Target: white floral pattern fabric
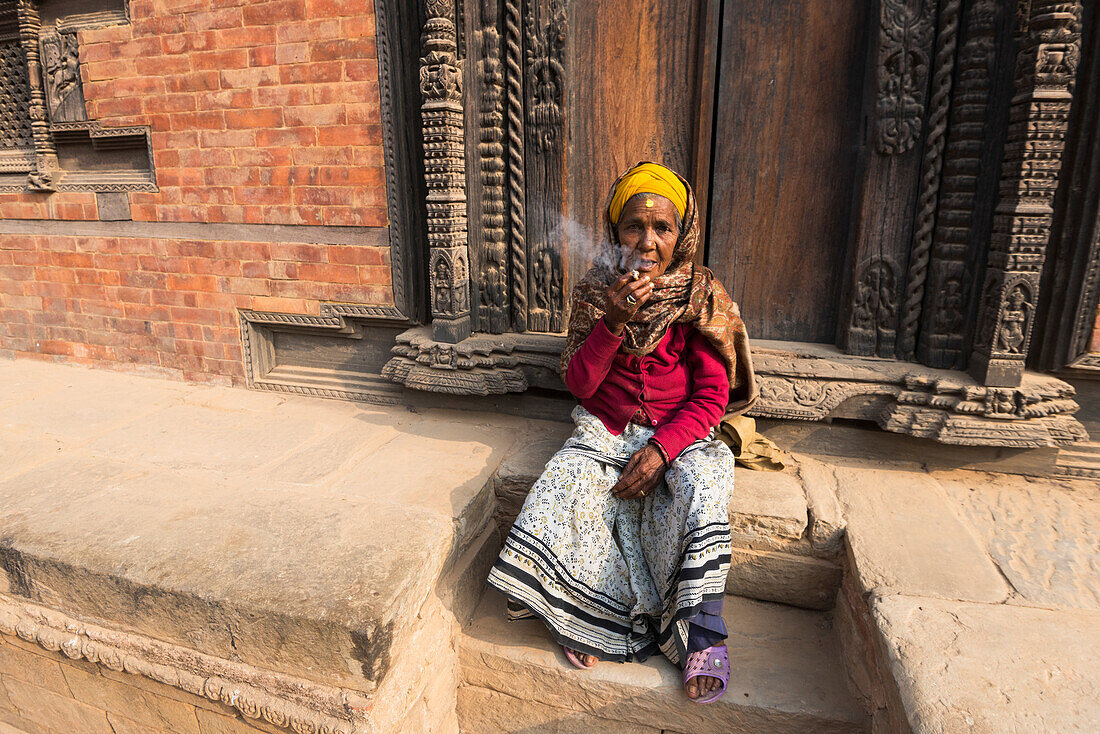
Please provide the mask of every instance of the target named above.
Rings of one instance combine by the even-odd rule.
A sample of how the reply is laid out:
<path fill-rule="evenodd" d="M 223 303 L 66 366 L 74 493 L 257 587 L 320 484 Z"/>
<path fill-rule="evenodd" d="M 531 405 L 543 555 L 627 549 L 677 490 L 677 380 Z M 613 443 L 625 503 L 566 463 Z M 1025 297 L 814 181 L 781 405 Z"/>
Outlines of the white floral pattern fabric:
<path fill-rule="evenodd" d="M 507 595 L 511 618 L 535 616 L 544 621 L 559 644 L 611 661 L 644 660 L 659 649 L 676 665 L 686 656 L 688 624 L 704 602 L 722 599 L 730 560 L 728 509 L 734 486 L 734 458 L 727 445 L 715 440 L 698 440 L 682 452 L 666 471 L 664 481 L 642 499 L 620 500 L 609 492 L 632 455 L 654 434 L 651 428 L 630 423 L 621 436 L 613 436 L 598 418 L 579 406 L 572 413 L 577 429 L 548 463 L 529 494 L 487 582 Z"/>

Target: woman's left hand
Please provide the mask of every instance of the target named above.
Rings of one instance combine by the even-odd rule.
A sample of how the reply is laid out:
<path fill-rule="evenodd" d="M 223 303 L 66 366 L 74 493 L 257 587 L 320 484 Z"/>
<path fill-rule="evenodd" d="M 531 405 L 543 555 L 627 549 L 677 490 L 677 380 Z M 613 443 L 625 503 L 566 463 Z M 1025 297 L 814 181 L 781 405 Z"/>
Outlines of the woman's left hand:
<path fill-rule="evenodd" d="M 651 444 L 647 444 L 633 454 L 618 481 L 611 489 L 614 496 L 620 499 L 633 499 L 642 497 L 650 493 L 660 482 L 663 478 L 666 466 L 659 450 Z"/>

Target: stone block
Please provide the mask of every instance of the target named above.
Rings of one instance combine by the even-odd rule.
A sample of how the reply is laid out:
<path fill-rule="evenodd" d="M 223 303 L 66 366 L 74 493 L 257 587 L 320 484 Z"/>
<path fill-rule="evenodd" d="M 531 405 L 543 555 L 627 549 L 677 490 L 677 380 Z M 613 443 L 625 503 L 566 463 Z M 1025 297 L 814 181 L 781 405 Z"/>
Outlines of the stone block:
<path fill-rule="evenodd" d="M 783 472 L 754 471 L 738 468 L 735 477 L 735 487 L 729 508 L 731 526 L 734 531 L 746 536 L 777 536 L 785 539 L 796 540 L 802 537 L 807 525 L 807 503 L 801 484 L 796 476 Z"/>
<path fill-rule="evenodd" d="M 1009 602 L 1035 606 L 1100 610 L 1100 507 L 1096 495 L 1096 480 L 1047 477 L 1037 478 L 966 471 L 933 473 L 963 515 L 976 529 L 981 544 L 1018 595 Z"/>
<path fill-rule="evenodd" d="M 37 654 L 17 647 L 7 642 L 10 638 L 0 635 L 0 674 L 26 682 L 64 696 L 71 696 L 70 690 L 62 673 L 59 663 L 41 654 Z"/>
<path fill-rule="evenodd" d="M 831 608 L 842 576 L 840 566 L 825 560 L 774 551 L 758 551 L 734 547 L 731 550 L 731 564 L 726 587 L 727 593 L 748 598 L 782 603 L 805 608 L 821 610 Z"/>
<path fill-rule="evenodd" d="M 171 685 L 164 684 L 141 675 L 119 672 L 103 667 L 89 664 L 84 661 L 70 661 L 74 663 L 84 663 L 92 667 L 92 671 L 104 677 L 141 690 L 159 698 L 164 698 L 176 701 L 187 706 L 206 709 L 210 711 L 232 717 L 236 715 L 235 709 L 219 701 L 214 701 L 202 696 L 198 696 Z"/>
<path fill-rule="evenodd" d="M 147 726 L 125 717 L 112 712 L 108 710 L 107 717 L 109 722 L 115 734 L 163 734 L 168 731 L 174 734 L 174 730 Z"/>
<path fill-rule="evenodd" d="M 924 473 L 918 472 L 835 466 L 839 498 L 844 509 L 851 568 L 863 592 L 895 593 L 997 603 L 1007 599 L 1009 589 L 995 566 L 978 543 L 973 530 L 960 520 L 938 484 Z"/>
<path fill-rule="evenodd" d="M 464 685 L 459 691 L 459 703 L 458 716 L 461 730 L 483 734 L 508 734 L 519 731 L 542 732 L 553 732 L 557 734 L 661 734 L 661 729 L 648 726 L 599 717 L 588 712 L 555 707 L 481 687 Z"/>
<path fill-rule="evenodd" d="M 196 710 L 200 734 L 260 734 L 262 730 L 250 725 L 247 720 L 239 716 L 228 716 L 204 710 Z"/>
<path fill-rule="evenodd" d="M 1055 610 L 959 602 L 937 599 L 892 596 L 873 599 L 872 614 L 886 647 L 889 667 L 897 685 L 909 725 L 915 734 L 1027 732 L 1092 732 L 1100 719 L 1100 662 L 1095 654 L 1100 642 L 1100 612 Z"/>
<path fill-rule="evenodd" d="M 480 710 L 463 699 L 471 689 L 497 691 L 541 712 L 568 711 L 568 716 L 618 722 L 622 727 L 634 726 L 681 732 L 710 731 L 781 734 L 865 732 L 866 718 L 845 687 L 844 677 L 836 674 L 839 652 L 828 623 L 821 613 L 726 596 L 723 613 L 730 636 L 728 640 L 732 665 L 730 686 L 724 697 L 706 707 L 689 702 L 682 690 L 681 673 L 659 654 L 644 663 L 617 664 L 602 663 L 587 671 L 572 668 L 540 621 L 506 622 L 502 596 L 488 591 L 476 619 L 458 640 L 463 685 L 459 690 L 460 721 L 464 731 L 481 731 L 475 718 Z M 497 701 L 503 709 L 510 702 Z M 527 731 L 553 730 L 534 727 Z"/>
<path fill-rule="evenodd" d="M 65 669 L 65 676 L 73 695 L 76 699 L 92 706 L 121 716 L 147 727 L 167 729 L 180 734 L 198 734 L 198 726 L 194 707 L 172 699 L 158 696 L 136 687 L 102 676 L 89 674 L 77 669 Z"/>
<path fill-rule="evenodd" d="M 9 698 L 23 717 L 44 728 L 63 733 L 70 732 L 84 734 L 113 734 L 104 710 L 93 707 L 71 698 L 60 696 L 50 691 L 16 679 L 5 677 L 3 683 Z"/>
<path fill-rule="evenodd" d="M 808 508 L 810 533 L 809 537 L 812 546 L 817 553 L 830 556 L 838 554 L 842 549 L 843 540 L 846 524 L 836 493 L 837 485 L 836 475 L 830 466 L 809 457 L 800 457 L 798 471 L 802 481 Z"/>
<path fill-rule="evenodd" d="M 10 714 L 0 710 L 0 734 L 43 734 L 41 726 L 14 714 Z"/>

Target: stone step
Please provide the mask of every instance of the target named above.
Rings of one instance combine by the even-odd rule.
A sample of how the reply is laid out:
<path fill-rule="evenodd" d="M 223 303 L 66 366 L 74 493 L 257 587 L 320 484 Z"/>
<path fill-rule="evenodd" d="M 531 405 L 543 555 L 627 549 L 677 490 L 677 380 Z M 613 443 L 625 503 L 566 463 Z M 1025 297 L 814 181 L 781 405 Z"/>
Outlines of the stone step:
<path fill-rule="evenodd" d="M 868 731 L 869 720 L 847 688 L 846 677 L 829 615 L 729 595 L 724 606 L 732 673 L 727 693 L 715 703 L 704 705 L 689 702 L 682 690 L 681 672 L 659 655 L 643 663 L 604 663 L 585 671 L 572 668 L 539 620 L 508 622 L 504 617 L 504 597 L 492 590 L 486 592 L 474 619 L 458 639 L 461 684 L 457 695 L 460 731 L 482 734 L 523 731 L 595 732 L 648 734 L 702 732 L 836 734 Z"/>
<path fill-rule="evenodd" d="M 832 608 L 842 575 L 838 559 L 843 544 L 844 522 L 835 494 L 836 479 L 830 467 L 809 457 L 800 457 L 782 472 L 755 471 L 740 467 L 735 472 L 735 491 L 729 507 L 732 536 L 731 567 L 727 582 L 727 593 L 749 598 L 820 610 Z M 527 446 L 504 460 L 496 473 L 497 522 L 505 533 L 517 516 L 528 493 L 549 459 L 563 444 L 569 433 L 567 426 Z"/>

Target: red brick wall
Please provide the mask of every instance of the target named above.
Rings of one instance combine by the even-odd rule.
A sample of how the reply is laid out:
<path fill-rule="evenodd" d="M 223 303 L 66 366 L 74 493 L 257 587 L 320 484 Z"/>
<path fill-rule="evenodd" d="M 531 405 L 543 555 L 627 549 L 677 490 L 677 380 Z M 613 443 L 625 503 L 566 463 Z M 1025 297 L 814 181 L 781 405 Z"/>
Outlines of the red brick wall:
<path fill-rule="evenodd" d="M 130 0 L 131 25 L 81 31 L 79 39 L 82 78 L 89 116 L 107 127 L 148 125 L 159 192 L 129 194 L 134 221 L 386 227 L 387 218 L 373 2 L 362 0 Z M 58 355 L 71 359 L 142 364 L 168 369 L 190 378 L 242 376 L 236 308 L 316 313 L 322 300 L 392 304 L 388 248 L 134 238 L 0 235 L 0 353 Z M 0 194 L 0 219 L 97 220 L 96 196 L 90 193 Z"/>

